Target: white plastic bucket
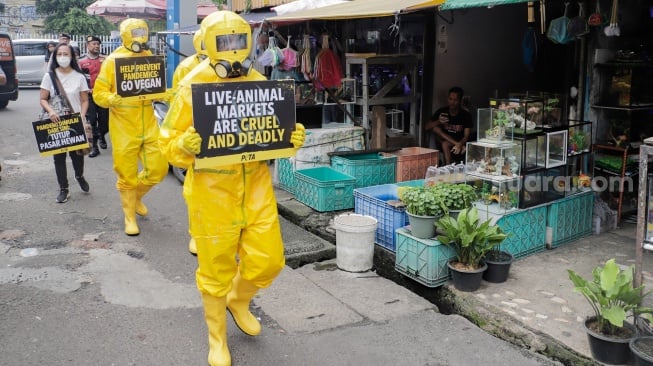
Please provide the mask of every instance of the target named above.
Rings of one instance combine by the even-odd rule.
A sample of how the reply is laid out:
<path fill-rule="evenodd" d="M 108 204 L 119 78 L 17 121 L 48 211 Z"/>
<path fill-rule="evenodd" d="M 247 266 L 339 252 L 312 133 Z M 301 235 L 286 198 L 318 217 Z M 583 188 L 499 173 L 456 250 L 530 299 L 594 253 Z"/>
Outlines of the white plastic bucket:
<path fill-rule="evenodd" d="M 334 218 L 334 226 L 336 230 L 336 257 L 337 267 L 344 271 L 353 272 L 364 272 L 370 270 L 373 265 L 374 243 L 377 221 L 374 217 L 356 214 L 343 214 Z"/>

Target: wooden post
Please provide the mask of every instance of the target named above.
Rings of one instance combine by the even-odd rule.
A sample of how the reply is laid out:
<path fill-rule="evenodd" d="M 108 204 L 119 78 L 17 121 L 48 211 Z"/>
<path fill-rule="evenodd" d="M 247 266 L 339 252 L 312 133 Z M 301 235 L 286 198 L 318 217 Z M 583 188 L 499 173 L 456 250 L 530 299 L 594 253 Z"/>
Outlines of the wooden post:
<path fill-rule="evenodd" d="M 370 149 L 377 149 L 386 147 L 386 120 L 385 107 L 381 106 L 373 106 L 372 109 L 372 119 L 373 123 L 372 130 L 372 137 L 370 143 Z"/>

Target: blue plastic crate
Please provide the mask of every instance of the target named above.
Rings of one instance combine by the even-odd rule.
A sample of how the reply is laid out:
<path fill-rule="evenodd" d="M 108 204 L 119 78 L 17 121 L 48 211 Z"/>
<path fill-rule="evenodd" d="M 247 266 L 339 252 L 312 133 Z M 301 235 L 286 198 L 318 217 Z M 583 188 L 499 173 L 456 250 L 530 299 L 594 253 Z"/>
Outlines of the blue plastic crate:
<path fill-rule="evenodd" d="M 543 205 L 521 210 L 504 216 L 497 220 L 497 224 L 505 232 L 509 234 L 507 238 L 501 243 L 500 249 L 510 253 L 517 259 L 546 250 L 546 226 L 547 206 Z"/>
<path fill-rule="evenodd" d="M 408 217 L 405 211 L 405 207 L 398 207 L 387 202 L 393 200 L 398 201 L 397 189 L 399 185 L 393 184 L 381 185 L 354 189 L 355 213 L 374 217 L 378 221 L 375 238 L 375 243 L 395 253 L 395 230 L 408 225 Z"/>
<path fill-rule="evenodd" d="M 397 247 L 395 261 L 395 270 L 424 285 L 430 287 L 435 287 L 440 286 L 446 283 L 450 277 L 449 270 L 447 264 L 450 260 L 455 258 L 455 251 L 451 248 L 440 243 L 439 241 L 431 239 L 421 239 L 410 235 L 408 230 L 401 228 L 396 230 L 396 241 Z"/>
<path fill-rule="evenodd" d="M 552 231 L 552 241 L 550 245 L 553 248 L 576 240 L 589 235 L 592 233 L 592 222 L 594 202 L 594 195 L 592 191 L 587 191 L 554 202 L 548 206 L 547 224 Z"/>
<path fill-rule="evenodd" d="M 289 158 L 280 158 L 276 160 L 277 168 L 279 183 L 279 187 L 287 191 L 288 192 L 293 193 L 296 185 L 296 181 L 294 168 L 292 163 Z"/>
<path fill-rule="evenodd" d="M 340 172 L 347 174 L 356 178 L 355 188 L 360 188 L 391 183 L 395 183 L 396 171 L 396 166 L 397 156 L 384 156 L 378 153 L 366 153 L 364 154 L 359 154 L 343 156 L 335 156 L 331 157 L 331 167 Z"/>
<path fill-rule="evenodd" d="M 298 201 L 320 212 L 332 211 L 350 209 L 354 207 L 354 199 L 353 192 L 356 178 L 340 172 L 328 167 L 316 167 L 318 168 L 301 169 L 295 171 L 296 182 L 295 197 Z"/>

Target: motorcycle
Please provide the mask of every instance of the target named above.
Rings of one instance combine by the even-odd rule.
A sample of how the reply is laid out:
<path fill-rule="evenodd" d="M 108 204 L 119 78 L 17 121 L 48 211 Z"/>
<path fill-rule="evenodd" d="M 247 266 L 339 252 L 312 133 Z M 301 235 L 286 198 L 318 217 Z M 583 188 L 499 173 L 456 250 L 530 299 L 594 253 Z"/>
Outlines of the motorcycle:
<path fill-rule="evenodd" d="M 160 127 L 163 122 L 168 111 L 169 107 L 167 103 L 158 101 L 154 101 L 153 104 L 155 118 L 156 118 L 159 125 Z M 183 168 L 175 167 L 177 166 L 170 165 L 173 175 L 179 182 L 183 184 L 185 180 L 185 177 L 187 169 Z"/>

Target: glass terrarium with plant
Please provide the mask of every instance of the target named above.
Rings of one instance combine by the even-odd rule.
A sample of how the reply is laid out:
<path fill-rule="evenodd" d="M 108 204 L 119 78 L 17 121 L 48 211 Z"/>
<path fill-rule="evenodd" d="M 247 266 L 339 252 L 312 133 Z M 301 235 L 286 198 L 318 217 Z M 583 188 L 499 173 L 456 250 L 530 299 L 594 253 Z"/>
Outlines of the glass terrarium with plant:
<path fill-rule="evenodd" d="M 479 137 L 478 141 L 494 143 L 511 142 L 513 139 L 512 128 L 509 128 L 511 125 L 513 111 L 510 109 L 502 110 L 494 108 L 481 108 L 477 110 L 477 131 L 479 131 Z"/>
<path fill-rule="evenodd" d="M 542 99 L 527 97 L 521 98 L 506 98 L 508 99 L 494 98 L 490 98 L 490 107 L 505 111 L 511 111 L 510 120 L 505 127 L 512 129 L 515 136 L 539 133 L 542 131 L 543 116 L 544 107 Z"/>

